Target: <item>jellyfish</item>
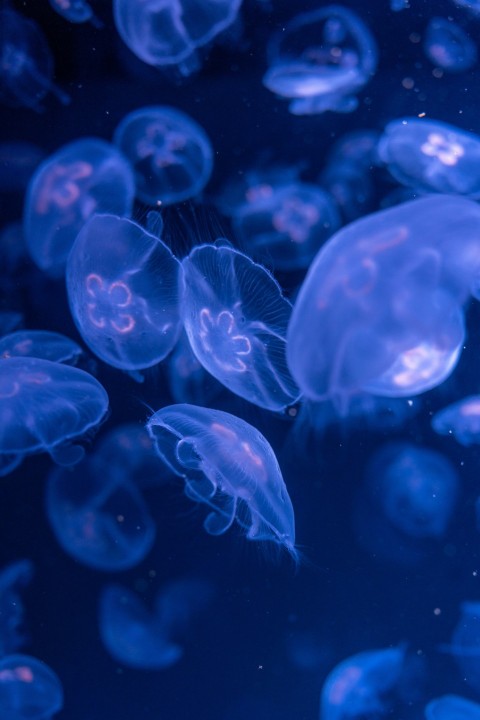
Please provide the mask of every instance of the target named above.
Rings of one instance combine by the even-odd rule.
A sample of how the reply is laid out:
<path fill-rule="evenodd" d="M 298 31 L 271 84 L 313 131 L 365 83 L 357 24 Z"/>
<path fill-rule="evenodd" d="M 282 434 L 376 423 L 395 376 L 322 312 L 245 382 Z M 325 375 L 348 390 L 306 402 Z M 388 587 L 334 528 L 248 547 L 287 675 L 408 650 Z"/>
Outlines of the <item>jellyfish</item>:
<path fill-rule="evenodd" d="M 430 700 L 425 709 L 425 720 L 475 720 L 480 717 L 480 704 L 456 695 L 446 695 Z"/>
<path fill-rule="evenodd" d="M 425 53 L 433 64 L 448 72 L 459 73 L 470 69 L 477 63 L 477 51 L 476 46 L 467 33 L 457 24 L 450 19 L 446 19 L 439 17 L 431 17 L 426 30 L 424 45 Z"/>
<path fill-rule="evenodd" d="M 292 504 L 273 450 L 265 438 L 253 426 L 226 412 L 184 404 L 163 407 L 148 420 L 147 427 L 159 456 L 170 469 L 185 480 L 185 493 L 190 499 L 208 506 L 210 511 L 204 523 L 205 530 L 212 535 L 222 535 L 236 521 L 245 532 L 249 540 L 268 541 L 285 548 L 296 560 L 294 515 Z"/>
<path fill-rule="evenodd" d="M 391 708 L 388 698 L 394 691 L 400 680 L 405 664 L 405 648 L 400 646 L 385 649 L 364 651 L 350 657 L 340 663 L 328 675 L 322 688 L 319 720 L 341 720 L 349 718 L 382 717 L 389 714 Z"/>
<path fill-rule="evenodd" d="M 380 396 L 405 397 L 419 394 L 442 383 L 454 369 L 461 352 L 465 335 L 463 308 L 478 270 L 479 257 L 478 234 L 480 210 L 477 204 L 464 198 L 436 195 L 372 214 L 350 224 L 327 241 L 314 260 L 295 302 L 287 334 L 287 360 L 291 373 L 305 395 L 313 400 L 336 399 L 340 408 L 357 392 L 364 391 Z"/>
<path fill-rule="evenodd" d="M 213 166 L 213 150 L 209 139 L 205 132 L 196 121 L 176 108 L 165 106 L 152 106 L 139 109 L 125 116 L 115 131 L 114 142 L 128 159 L 134 169 L 136 186 L 136 195 L 141 201 L 149 205 L 166 205 L 176 203 L 194 197 L 200 193 L 209 180 Z"/>
<path fill-rule="evenodd" d="M 71 339 L 59 333 L 39 330 L 20 330 L 0 337 L 0 360 L 13 357 L 34 357 L 51 361 L 76 365 L 82 354 L 82 348 Z"/>
<path fill-rule="evenodd" d="M 442 645 L 440 649 L 452 655 L 462 676 L 462 680 L 475 690 L 480 692 L 480 601 L 467 601 L 460 604 L 460 618 L 453 632 L 451 645 Z"/>
<path fill-rule="evenodd" d="M 191 578 L 181 578 L 171 582 L 161 589 L 156 598 L 153 611 L 149 610 L 136 594 L 118 585 L 109 585 L 103 589 L 100 599 L 99 621 L 101 638 L 109 654 L 117 661 L 128 667 L 153 670 L 160 670 L 176 664 L 183 655 L 185 637 L 196 615 L 200 614 L 208 605 L 212 598 L 213 590 L 208 581 Z"/>
<path fill-rule="evenodd" d="M 12 654 L 0 659 L 0 716 L 6 720 L 49 720 L 63 708 L 63 690 L 59 678 L 53 670 L 43 662 L 30 656 L 19 654 Z"/>
<path fill-rule="evenodd" d="M 46 491 L 46 514 L 57 541 L 65 552 L 86 566 L 103 571 L 115 572 L 134 567 L 144 559 L 153 545 L 155 537 L 155 525 L 139 490 L 131 481 L 124 470 L 115 465 L 109 466 L 105 463 L 96 464 L 94 456 L 90 456 L 70 470 L 56 468 L 49 475 Z"/>
<path fill-rule="evenodd" d="M 408 118 L 394 120 L 387 125 L 378 145 L 378 154 L 381 161 L 386 164 L 391 175 L 399 182 L 420 192 L 449 193 L 466 196 L 476 199 L 480 199 L 480 136 L 460 129 L 452 125 L 438 121 Z"/>
<path fill-rule="evenodd" d="M 99 425 L 108 410 L 108 396 L 102 385 L 89 374 L 71 366 L 32 357 L 14 357 L 0 360 L 0 477 L 18 465 L 25 455 L 47 451 L 57 463 L 67 465 L 77 463 L 83 456 L 84 450 L 74 443 Z"/>
<path fill-rule="evenodd" d="M 155 0 L 114 0 L 113 6 L 115 26 L 120 36 L 129 49 L 140 59 L 147 64 L 163 69 L 175 69 L 180 76 L 187 76 L 199 69 L 201 65 L 199 52 L 233 24 L 236 19 L 242 0 L 166 0 L 160 3 Z"/>
<path fill-rule="evenodd" d="M 377 49 L 374 37 L 358 15 L 343 6 L 330 5 L 299 15 L 292 20 L 276 35 L 270 40 L 268 51 L 269 59 L 269 68 L 263 79 L 264 85 L 271 91 L 290 100 L 289 111 L 295 115 L 319 114 L 328 110 L 344 113 L 352 112 L 358 105 L 357 94 L 375 73 L 377 62 Z"/>
<path fill-rule="evenodd" d="M 2 30 L 0 34 L 0 102 L 12 107 L 24 107 L 39 112 L 43 110 L 42 101 L 49 92 L 53 93 L 61 103 L 66 104 L 70 101 L 69 96 L 52 82 L 53 68 L 53 61 L 52 54 L 45 37 L 37 24 L 9 8 L 2 8 L 0 12 L 0 26 Z"/>
<path fill-rule="evenodd" d="M 95 354 L 111 366 L 130 371 L 152 367 L 164 359 L 174 346 L 181 330 L 180 305 L 182 290 L 181 265 L 164 243 L 130 220 L 110 215 L 95 215 L 83 228 L 76 239 L 69 257 L 66 274 L 67 289 L 72 316 L 83 339 Z"/>
<path fill-rule="evenodd" d="M 183 322 L 193 352 L 204 368 L 231 391 L 257 405 L 271 410 L 280 411 L 295 402 L 300 394 L 287 368 L 285 356 L 286 345 L 285 340 L 286 330 L 292 306 L 282 295 L 280 287 L 261 265 L 256 264 L 245 255 L 227 246 L 217 245 L 202 245 L 194 248 L 183 262 L 185 277 L 185 292 L 183 302 Z"/>
<path fill-rule="evenodd" d="M 32 580 L 33 572 L 33 563 L 28 560 L 19 560 L 8 565 L 0 571 L 0 658 L 20 650 L 28 639 L 25 633 L 24 624 L 24 608 L 20 593 Z"/>
<path fill-rule="evenodd" d="M 464 398 L 450 405 L 436 413 L 432 419 L 432 427 L 437 434 L 441 435 L 452 435 L 457 442 L 467 447 L 476 444 L 480 444 L 480 395 L 473 395 Z"/>
<path fill-rule="evenodd" d="M 62 17 L 72 23 L 78 23 L 91 22 L 96 29 L 104 27 L 102 21 L 95 15 L 91 6 L 86 0 L 49 0 L 50 4 L 54 11 L 58 13 Z"/>
<path fill-rule="evenodd" d="M 130 215 L 134 197 L 134 180 L 132 171 L 126 159 L 113 145 L 96 138 L 83 138 L 65 145 L 41 164 L 32 178 L 27 189 L 24 211 L 24 232 L 29 253 L 38 267 L 53 277 L 62 277 L 67 259 L 77 234 L 94 213 L 111 213 L 123 216 Z"/>

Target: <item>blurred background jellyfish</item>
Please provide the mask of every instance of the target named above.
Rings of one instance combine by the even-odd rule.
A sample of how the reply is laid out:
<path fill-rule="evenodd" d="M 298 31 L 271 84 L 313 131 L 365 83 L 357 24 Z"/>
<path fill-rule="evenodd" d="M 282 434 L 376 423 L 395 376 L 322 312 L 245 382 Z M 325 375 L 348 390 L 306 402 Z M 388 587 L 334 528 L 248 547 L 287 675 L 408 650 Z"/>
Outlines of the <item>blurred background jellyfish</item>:
<path fill-rule="evenodd" d="M 312 12 L 298 15 L 270 40 L 268 48 L 268 70 L 264 76 L 263 83 L 272 92 L 290 100 L 289 111 L 296 115 L 319 114 L 328 110 L 344 113 L 352 112 L 358 105 L 357 94 L 375 73 L 377 62 L 377 46 L 373 35 L 358 15 L 345 7 L 338 5 L 328 5 Z"/>
<path fill-rule="evenodd" d="M 137 198 L 148 205 L 163 205 L 176 203 L 197 196 L 208 182 L 213 168 L 213 150 L 209 139 L 202 127 L 186 114 L 175 108 L 166 106 L 143 107 L 125 116 L 115 131 L 114 141 L 130 162 L 135 174 L 136 192 Z"/>
<path fill-rule="evenodd" d="M 457 665 L 463 680 L 478 693 L 480 689 L 480 601 L 468 601 L 460 603 L 460 617 L 452 635 L 451 645 L 442 645 L 440 649 L 452 655 Z"/>
<path fill-rule="evenodd" d="M 81 230 L 75 241 L 68 260 L 66 276 L 67 289 L 72 316 L 83 339 L 96 355 L 112 366 L 129 371 L 134 371 L 157 365 L 174 347 L 181 329 L 180 306 L 182 291 L 181 265 L 164 243 L 132 221 L 112 215 L 94 215 Z"/>
<path fill-rule="evenodd" d="M 381 161 L 387 166 L 390 173 L 397 181 L 420 192 L 449 193 L 467 196 L 476 199 L 480 199 L 480 136 L 443 122 L 413 118 L 395 119 L 387 125 L 379 141 L 378 154 Z"/>
<path fill-rule="evenodd" d="M 475 720 L 480 717 L 480 704 L 466 698 L 456 695 L 444 695 L 430 701 L 425 708 L 425 720 Z"/>
<path fill-rule="evenodd" d="M 52 9 L 65 19 L 72 23 L 78 23 L 91 22 L 94 27 L 99 28 L 103 27 L 103 23 L 101 21 L 95 14 L 90 4 L 85 0 L 49 0 Z"/>
<path fill-rule="evenodd" d="M 24 210 L 24 233 L 30 255 L 39 268 L 55 278 L 63 275 L 67 259 L 77 234 L 94 213 L 111 213 L 123 216 L 130 216 L 135 190 L 133 174 L 129 164 L 120 151 L 113 145 L 97 138 L 84 138 L 67 144 L 46 159 L 37 170 L 31 180 L 27 191 Z"/>
<path fill-rule="evenodd" d="M 432 419 L 432 427 L 436 433 L 440 435 L 453 436 L 458 443 L 467 447 L 480 443 L 480 395 L 467 396 L 461 400 L 454 403 L 437 412 Z"/>
<path fill-rule="evenodd" d="M 66 364 L 76 365 L 83 352 L 80 346 L 68 337 L 58 333 L 39 330 L 19 330 L 0 337 L 0 359 L 15 357 L 33 357 Z"/>
<path fill-rule="evenodd" d="M 112 657 L 117 661 L 128 667 L 140 669 L 161 670 L 176 664 L 183 656 L 185 639 L 190 633 L 195 617 L 207 608 L 213 598 L 213 589 L 208 581 L 186 577 L 178 579 L 169 583 L 160 590 L 156 598 L 153 610 L 148 609 L 136 594 L 125 588 L 118 585 L 109 585 L 103 589 L 100 599 L 99 618 L 100 634 L 105 647 Z"/>
<path fill-rule="evenodd" d="M 295 402 L 300 394 L 288 370 L 285 357 L 286 345 L 285 336 L 291 309 L 289 301 L 283 297 L 280 286 L 264 268 L 256 264 L 245 255 L 227 246 L 202 245 L 194 248 L 182 263 L 185 275 L 185 290 L 183 302 L 183 322 L 193 352 L 205 369 L 234 393 L 261 407 L 278 411 Z"/>
<path fill-rule="evenodd" d="M 65 104 L 69 102 L 69 96 L 52 82 L 53 70 L 53 57 L 45 37 L 37 24 L 11 9 L 4 6 L 0 11 L 0 102 L 15 107 L 20 106 L 39 112 L 43 110 L 42 101 L 49 92 L 53 93 L 61 103 Z"/>
<path fill-rule="evenodd" d="M 99 425 L 108 410 L 108 396 L 102 385 L 88 373 L 67 365 L 31 357 L 14 357 L 0 360 L 0 475 L 4 475 L 18 465 L 27 454 L 48 452 L 55 461 L 63 466 L 77 463 L 84 455 L 83 449 L 74 443 Z"/>
<path fill-rule="evenodd" d="M 0 715 L 7 720 L 49 720 L 63 708 L 63 690 L 59 678 L 53 670 L 43 662 L 30 656 L 19 654 L 12 654 L 0 659 Z"/>
<path fill-rule="evenodd" d="M 222 535 L 236 521 L 243 529 L 249 540 L 272 542 L 288 551 L 296 560 L 294 512 L 275 454 L 264 436 L 251 425 L 237 417 L 221 411 L 184 404 L 163 407 L 148 420 L 147 427 L 158 454 L 165 464 L 185 481 L 185 493 L 190 499 L 208 506 L 211 510 L 204 523 L 205 530 L 212 535 Z"/>
<path fill-rule="evenodd" d="M 449 73 L 460 73 L 471 69 L 477 62 L 477 47 L 465 30 L 450 18 L 432 17 L 428 23 L 424 40 L 424 52 L 433 64 Z"/>
<path fill-rule="evenodd" d="M 30 584 L 34 571 L 33 563 L 28 560 L 19 560 L 8 565 L 0 571 L 0 658 L 20 650 L 28 640 L 24 625 L 24 608 L 20 591 Z"/>

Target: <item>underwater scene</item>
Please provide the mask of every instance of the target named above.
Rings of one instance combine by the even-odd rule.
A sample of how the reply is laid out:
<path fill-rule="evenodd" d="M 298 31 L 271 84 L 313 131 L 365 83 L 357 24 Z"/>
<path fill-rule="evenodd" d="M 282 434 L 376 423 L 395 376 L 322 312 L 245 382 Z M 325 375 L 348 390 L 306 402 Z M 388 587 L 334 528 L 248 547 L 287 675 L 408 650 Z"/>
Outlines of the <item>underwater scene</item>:
<path fill-rule="evenodd" d="M 53 0 L 0 0 L 0 720 L 480 720 L 480 0 Z"/>

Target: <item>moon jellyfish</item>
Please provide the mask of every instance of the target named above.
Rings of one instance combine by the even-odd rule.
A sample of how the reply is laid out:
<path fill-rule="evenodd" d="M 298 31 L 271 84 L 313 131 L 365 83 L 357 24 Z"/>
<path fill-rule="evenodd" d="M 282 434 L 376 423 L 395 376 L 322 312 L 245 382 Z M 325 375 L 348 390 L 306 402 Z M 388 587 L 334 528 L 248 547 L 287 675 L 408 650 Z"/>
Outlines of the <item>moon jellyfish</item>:
<path fill-rule="evenodd" d="M 0 571 L 0 658 L 17 651 L 26 643 L 28 639 L 25 633 L 24 624 L 24 609 L 20 591 L 31 582 L 33 575 L 33 563 L 28 560 L 22 560 L 11 563 Z"/>
<path fill-rule="evenodd" d="M 476 601 L 467 601 L 460 604 L 460 618 L 453 632 L 451 645 L 441 645 L 441 650 L 452 655 L 458 667 L 462 677 L 462 680 L 478 692 L 480 691 L 480 602 Z"/>
<path fill-rule="evenodd" d="M 292 374 L 306 396 L 318 400 L 333 398 L 340 402 L 360 390 L 383 396 L 398 397 L 416 395 L 440 384 L 450 375 L 460 356 L 465 335 L 463 309 L 479 265 L 478 227 L 480 210 L 477 204 L 464 198 L 436 195 L 372 214 L 345 227 L 332 237 L 318 253 L 299 292 L 292 314 L 287 336 L 287 360 Z"/>
<path fill-rule="evenodd" d="M 230 27 L 236 19 L 242 0 L 166 0 L 160 3 L 155 0 L 114 0 L 113 5 L 115 26 L 120 36 L 129 49 L 145 63 L 161 68 L 174 68 L 181 76 L 187 76 L 200 68 L 199 51 L 210 43 L 221 33 Z"/>
<path fill-rule="evenodd" d="M 201 127 L 189 116 L 177 109 L 167 106 L 153 106 L 141 108 L 125 116 L 115 131 L 114 141 L 129 160 L 135 172 L 136 194 L 141 201 L 150 205 L 173 204 L 194 197 L 200 193 L 209 180 L 213 166 L 213 151 L 209 138 Z"/>
<path fill-rule="evenodd" d="M 330 5 L 296 17 L 271 39 L 268 50 L 269 68 L 263 79 L 264 85 L 277 95 L 290 99 L 289 111 L 295 115 L 319 114 L 328 110 L 345 113 L 353 112 L 358 106 L 357 94 L 374 74 L 377 66 L 377 47 L 374 37 L 358 15 L 343 6 Z"/>
<path fill-rule="evenodd" d="M 392 122 L 387 125 L 378 145 L 378 154 L 382 162 L 388 166 L 388 170 L 397 181 L 420 192 L 449 193 L 468 196 L 474 199 L 480 199 L 480 136 L 468 132 L 446 123 L 415 118 L 403 118 Z"/>
<path fill-rule="evenodd" d="M 452 435 L 458 443 L 467 447 L 476 444 L 480 444 L 480 395 L 474 395 L 465 398 L 448 406 L 435 414 L 432 420 L 432 427 L 437 434 L 444 435 Z"/>
<path fill-rule="evenodd" d="M 365 651 L 352 656 L 343 661 L 333 669 L 326 679 L 322 689 L 319 720 L 340 720 L 348 718 L 380 717 L 390 714 L 391 707 L 388 699 L 399 682 L 405 665 L 405 650 L 403 646 L 385 649 Z"/>
<path fill-rule="evenodd" d="M 114 465 L 110 467 L 103 463 L 97 465 L 93 455 L 71 470 L 57 468 L 49 475 L 46 492 L 46 512 L 51 527 L 58 542 L 65 552 L 87 566 L 104 571 L 119 571 L 134 567 L 143 560 L 152 547 L 155 536 L 155 526 L 140 492 L 126 476 L 125 472 Z"/>
<path fill-rule="evenodd" d="M 53 716 L 63 708 L 63 693 L 62 686 L 58 677 L 49 666 L 37 659 L 26 655 L 14 654 L 0 659 L 0 716 L 6 720 L 51 720 Z"/>
<path fill-rule="evenodd" d="M 157 412 L 148 420 L 147 429 L 155 444 L 156 451 L 165 464 L 184 480 L 186 497 L 209 506 L 210 511 L 204 523 L 205 530 L 212 535 L 221 535 L 236 521 L 244 530 L 249 540 L 269 541 L 283 547 L 296 559 L 294 515 L 292 504 L 273 450 L 265 438 L 251 425 L 229 413 L 185 404 L 167 406 Z"/>
<path fill-rule="evenodd" d="M 26 196 L 24 211 L 24 230 L 27 246 L 32 259 L 40 269 L 55 277 L 63 275 L 68 256 L 78 232 L 94 213 L 113 213 L 121 216 L 130 214 L 134 197 L 134 181 L 132 171 L 126 159 L 113 145 L 97 138 L 84 138 L 65 145 L 41 164 L 30 181 Z"/>
<path fill-rule="evenodd" d="M 285 355 L 286 347 L 285 334 L 292 307 L 282 295 L 279 285 L 265 269 L 231 247 L 212 245 L 202 245 L 194 248 L 183 262 L 185 277 L 185 291 L 183 303 L 183 318 L 185 330 L 194 353 L 206 370 L 233 392 L 261 407 L 279 411 L 296 401 L 300 394 L 287 367 Z"/>
<path fill-rule="evenodd" d="M 439 17 L 432 17 L 429 21 L 426 31 L 424 43 L 425 53 L 432 63 L 448 72 L 455 73 L 463 72 L 472 68 L 477 63 L 477 52 L 476 45 L 464 30 L 450 19 L 446 19 Z"/>
<path fill-rule="evenodd" d="M 181 329 L 179 304 L 182 290 L 181 265 L 164 243 L 132 221 L 110 215 L 95 215 L 81 230 L 75 241 L 67 264 L 66 281 L 71 312 L 78 329 L 84 340 L 94 353 L 108 364 L 124 370 L 139 370 L 158 364 L 173 349 Z"/>
<path fill-rule="evenodd" d="M 141 669 L 160 670 L 176 664 L 184 654 L 183 644 L 196 615 L 206 608 L 212 598 L 213 590 L 209 583 L 197 579 L 183 578 L 170 582 L 158 594 L 152 611 L 144 604 L 136 594 L 118 585 L 108 585 L 101 594 L 99 616 L 100 634 L 105 647 L 115 660 L 129 667 Z"/>
<path fill-rule="evenodd" d="M 13 357 L 34 357 L 51 361 L 75 365 L 82 354 L 82 350 L 79 345 L 69 338 L 59 333 L 37 330 L 20 330 L 10 334 L 0 337 L 0 360 Z"/>
<path fill-rule="evenodd" d="M 480 704 L 456 695 L 446 695 L 431 700 L 427 705 L 425 709 L 425 720 L 477 720 L 480 716 Z"/>
<path fill-rule="evenodd" d="M 103 27 L 103 23 L 95 15 L 90 4 L 84 0 L 49 0 L 51 7 L 62 17 L 72 23 L 83 23 L 88 21 L 91 22 L 94 27 L 99 28 Z"/>
<path fill-rule="evenodd" d="M 69 465 L 79 461 L 84 453 L 82 448 L 73 443 L 96 427 L 104 417 L 108 408 L 108 396 L 101 384 L 86 372 L 70 366 L 42 359 L 27 357 L 14 357 L 0 360 L 0 476 L 6 474 L 19 464 L 25 455 L 47 451 L 58 464 Z"/>
<path fill-rule="evenodd" d="M 24 107 L 38 112 L 43 110 L 42 101 L 48 92 L 52 92 L 62 104 L 69 103 L 69 96 L 58 88 L 52 81 L 53 71 L 53 58 L 46 39 L 39 27 L 35 22 L 8 8 L 2 8 L 0 12 L 0 26 L 2 30 L 0 34 L 0 102 L 12 107 Z"/>

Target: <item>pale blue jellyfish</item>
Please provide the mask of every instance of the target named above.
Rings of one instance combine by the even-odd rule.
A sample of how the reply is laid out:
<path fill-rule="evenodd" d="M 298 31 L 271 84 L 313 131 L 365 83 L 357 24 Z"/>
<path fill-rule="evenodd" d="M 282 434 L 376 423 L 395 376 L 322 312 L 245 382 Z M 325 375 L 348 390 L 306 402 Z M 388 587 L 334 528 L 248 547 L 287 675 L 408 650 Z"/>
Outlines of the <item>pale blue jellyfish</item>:
<path fill-rule="evenodd" d="M 0 716 L 6 720 L 50 720 L 63 708 L 63 691 L 61 683 L 55 672 L 43 662 L 30 656 L 19 654 L 12 654 L 0 659 Z"/>
<path fill-rule="evenodd" d="M 432 427 L 437 434 L 444 435 L 451 435 L 461 444 L 467 447 L 476 444 L 480 444 L 480 395 L 472 395 L 454 403 L 437 412 L 432 419 Z"/>
<path fill-rule="evenodd" d="M 74 243 L 67 263 L 66 280 L 71 312 L 80 334 L 93 352 L 108 364 L 121 369 L 133 371 L 157 365 L 173 349 L 181 330 L 180 307 L 183 285 L 181 265 L 164 243 L 132 221 L 112 215 L 94 215 L 81 230 Z"/>
<path fill-rule="evenodd" d="M 62 17 L 72 23 L 78 23 L 91 22 L 94 27 L 99 28 L 103 27 L 103 24 L 95 14 L 90 4 L 85 0 L 49 0 L 51 7 Z"/>
<path fill-rule="evenodd" d="M 209 139 L 202 127 L 188 115 L 178 109 L 167 106 L 152 106 L 141 108 L 125 116 L 115 131 L 114 141 L 130 162 L 135 174 L 136 196 L 143 202 L 149 205 L 164 205 L 176 203 L 194 197 L 200 193 L 209 180 L 213 166 L 213 150 Z"/>
<path fill-rule="evenodd" d="M 41 164 L 30 181 L 27 191 L 24 209 L 24 232 L 29 253 L 38 267 L 54 277 L 63 276 L 68 256 L 77 235 L 87 221 L 96 213 L 111 213 L 123 216 L 130 215 L 134 198 L 134 178 L 129 164 L 120 151 L 113 145 L 97 138 L 82 138 L 63 146 Z"/>
<path fill-rule="evenodd" d="M 478 720 L 480 717 L 480 704 L 457 695 L 444 695 L 430 701 L 425 708 L 425 720 Z"/>
<path fill-rule="evenodd" d="M 477 47 L 465 30 L 450 18 L 433 17 L 429 20 L 424 39 L 424 51 L 433 64 L 448 72 L 455 73 L 463 72 L 472 68 L 477 63 Z"/>
<path fill-rule="evenodd" d="M 24 608 L 20 591 L 30 584 L 34 571 L 32 562 L 28 560 L 19 560 L 8 565 L 0 571 L 0 658 L 20 650 L 28 640 L 24 626 Z"/>
<path fill-rule="evenodd" d="M 194 354 L 207 371 L 233 392 L 259 406 L 272 410 L 282 410 L 296 401 L 300 393 L 286 365 L 286 330 L 292 306 L 282 295 L 279 285 L 265 269 L 231 247 L 215 245 L 202 245 L 194 248 L 182 263 L 185 276 L 185 290 L 183 302 L 183 319 L 186 332 Z"/>
<path fill-rule="evenodd" d="M 289 110 L 296 115 L 319 114 L 329 110 L 345 113 L 351 112 L 358 107 L 357 94 L 375 73 L 377 62 L 377 48 L 375 39 L 360 17 L 352 11 L 340 5 L 329 5 L 296 17 L 271 39 L 268 50 L 269 68 L 263 79 L 264 86 L 276 94 L 290 100 Z"/>
<path fill-rule="evenodd" d="M 212 535 L 221 535 L 236 521 L 243 529 L 249 540 L 268 541 L 285 548 L 296 560 L 294 512 L 274 451 L 262 434 L 251 425 L 229 413 L 185 404 L 163 407 L 148 420 L 147 428 L 154 442 L 158 455 L 168 467 L 185 480 L 185 494 L 194 501 L 207 505 L 211 510 L 204 523 L 205 530 Z"/>
<path fill-rule="evenodd" d="M 17 330 L 17 331 L 0 337 L 0 359 L 15 357 L 34 357 L 51 361 L 76 365 L 83 352 L 80 346 L 68 337 L 56 332 L 37 330 Z"/>

